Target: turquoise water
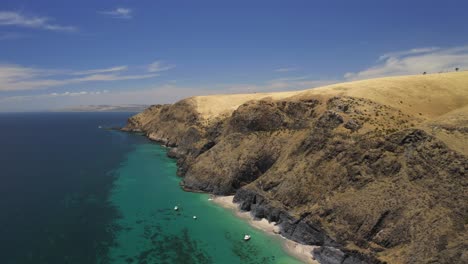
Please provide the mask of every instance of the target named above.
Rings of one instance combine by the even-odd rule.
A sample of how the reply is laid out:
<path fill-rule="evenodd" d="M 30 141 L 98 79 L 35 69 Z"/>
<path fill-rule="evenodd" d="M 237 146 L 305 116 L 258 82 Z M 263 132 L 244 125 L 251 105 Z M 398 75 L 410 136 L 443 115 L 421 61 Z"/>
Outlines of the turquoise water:
<path fill-rule="evenodd" d="M 0 113 L 0 264 L 97 264 L 222 263 L 298 263 L 285 253 L 277 239 L 252 228 L 230 212 L 211 203 L 207 195 L 183 192 L 178 184 L 181 179 L 175 175 L 176 169 L 175 161 L 166 157 L 166 149 L 152 143 L 142 136 L 102 129 L 98 126 L 121 127 L 132 113 Z M 242 240 L 244 233 L 252 234 L 252 240 L 246 243 Z M 172 209 L 177 203 L 181 209 L 178 213 Z M 191 218 L 197 214 L 197 221 Z"/>
<path fill-rule="evenodd" d="M 109 201 L 116 206 L 121 214 L 121 218 L 115 222 L 120 227 L 116 237 L 116 245 L 112 247 L 109 252 L 111 263 L 301 263 L 286 254 L 283 250 L 279 239 L 253 228 L 245 222 L 235 217 L 232 212 L 216 205 L 208 200 L 209 196 L 205 194 L 190 193 L 182 191 L 179 185 L 180 178 L 176 176 L 176 162 L 166 157 L 166 150 L 154 144 L 149 143 L 138 145 L 136 149 L 128 154 L 127 159 L 117 171 L 118 176 L 115 182 Z M 242 241 L 245 233 L 251 234 L 252 238 L 249 242 Z M 174 211 L 175 204 L 179 206 L 179 211 Z M 194 214 L 198 219 L 193 219 Z"/>

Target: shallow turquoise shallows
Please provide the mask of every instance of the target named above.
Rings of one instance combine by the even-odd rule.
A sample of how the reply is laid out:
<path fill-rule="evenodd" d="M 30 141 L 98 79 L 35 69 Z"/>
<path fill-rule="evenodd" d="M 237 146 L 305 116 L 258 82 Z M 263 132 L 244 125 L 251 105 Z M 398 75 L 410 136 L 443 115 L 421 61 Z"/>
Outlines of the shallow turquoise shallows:
<path fill-rule="evenodd" d="M 157 145 L 149 143 L 142 143 L 129 153 L 126 160 L 117 171 L 117 177 L 110 196 L 110 202 L 118 209 L 120 216 L 113 225 L 115 232 L 115 244 L 111 246 L 109 253 L 110 263 L 224 263 L 300 263 L 285 253 L 282 247 L 280 239 L 266 234 L 259 230 L 253 228 L 246 222 L 235 217 L 232 212 L 216 205 L 208 200 L 209 195 L 185 192 L 179 187 L 180 178 L 176 176 L 176 165 L 174 160 L 169 159 L 166 155 L 166 149 Z M 244 234 L 252 234 L 252 239 L 246 243 L 243 239 Z M 179 210 L 175 211 L 174 206 L 178 206 Z"/>

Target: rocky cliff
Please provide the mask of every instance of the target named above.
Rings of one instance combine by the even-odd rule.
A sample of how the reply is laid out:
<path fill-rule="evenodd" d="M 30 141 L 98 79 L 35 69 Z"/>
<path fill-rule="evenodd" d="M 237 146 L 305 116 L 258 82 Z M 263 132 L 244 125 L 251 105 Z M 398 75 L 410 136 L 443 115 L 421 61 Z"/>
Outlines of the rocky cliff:
<path fill-rule="evenodd" d="M 468 72 L 441 74 L 385 78 L 332 85 L 327 87 L 289 93 L 205 96 L 188 98 L 171 105 L 156 105 L 131 118 L 124 130 L 144 132 L 149 138 L 172 148 L 167 154 L 177 159 L 183 188 L 223 195 L 235 194 L 234 200 L 255 216 L 279 223 L 283 236 L 302 243 L 322 246 L 312 253 L 320 263 L 468 263 L 468 177 Z"/>

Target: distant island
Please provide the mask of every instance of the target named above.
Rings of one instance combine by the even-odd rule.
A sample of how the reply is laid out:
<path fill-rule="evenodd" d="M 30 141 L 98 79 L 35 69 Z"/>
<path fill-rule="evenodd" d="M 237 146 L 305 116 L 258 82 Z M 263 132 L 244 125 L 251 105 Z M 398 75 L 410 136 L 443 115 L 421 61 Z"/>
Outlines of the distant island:
<path fill-rule="evenodd" d="M 88 105 L 72 107 L 53 110 L 55 112 L 140 112 L 144 110 L 148 107 L 148 105 L 132 104 L 129 104 L 125 105 Z"/>
<path fill-rule="evenodd" d="M 275 222 L 283 236 L 299 243 L 316 246 L 311 252 L 316 262 L 329 264 L 346 263 L 467 263 L 468 171 L 468 72 L 447 73 L 392 77 L 342 83 L 314 89 L 293 92 L 198 96 L 185 99 L 173 104 L 152 106 L 129 119 L 125 131 L 143 132 L 149 138 L 170 148 L 168 155 L 178 160 L 178 174 L 183 177 L 182 186 L 187 191 L 200 191 L 221 195 L 234 195 L 234 202 L 257 218 Z"/>

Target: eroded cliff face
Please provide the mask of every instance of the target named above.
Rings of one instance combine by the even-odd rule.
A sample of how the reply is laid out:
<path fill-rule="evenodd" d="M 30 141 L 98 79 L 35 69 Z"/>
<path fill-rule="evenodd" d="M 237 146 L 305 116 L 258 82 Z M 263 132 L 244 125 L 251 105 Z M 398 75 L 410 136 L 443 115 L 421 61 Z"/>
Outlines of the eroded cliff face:
<path fill-rule="evenodd" d="M 468 199 L 468 158 L 464 152 L 450 146 L 450 132 L 443 138 L 432 130 L 443 127 L 428 121 L 418 114 L 411 115 L 397 108 L 364 98 L 339 95 L 311 95 L 275 100 L 266 98 L 244 102 L 231 113 L 207 120 L 197 112 L 194 100 L 186 99 L 172 105 L 153 106 L 130 119 L 124 130 L 145 132 L 148 137 L 173 148 L 167 154 L 178 159 L 179 173 L 183 178 L 182 185 L 186 190 L 209 192 L 222 195 L 235 194 L 234 201 L 257 217 L 278 222 L 285 237 L 302 243 L 322 246 L 312 253 L 321 263 L 468 263 L 467 203 Z M 466 138 L 468 120 L 457 119 L 456 134 L 458 140 Z"/>

